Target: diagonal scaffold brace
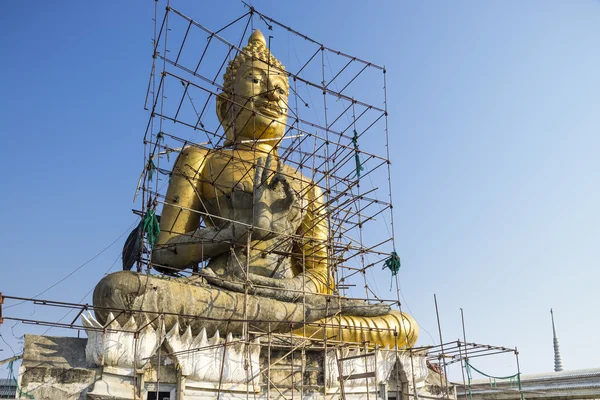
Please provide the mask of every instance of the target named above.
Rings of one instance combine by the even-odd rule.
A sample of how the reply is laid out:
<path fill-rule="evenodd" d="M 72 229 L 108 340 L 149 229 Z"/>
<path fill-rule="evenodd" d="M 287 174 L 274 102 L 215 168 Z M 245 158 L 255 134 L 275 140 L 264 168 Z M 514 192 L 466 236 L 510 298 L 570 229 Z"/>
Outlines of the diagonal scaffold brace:
<path fill-rule="evenodd" d="M 0 292 L 0 326 L 4 321 L 4 320 L 2 312 L 2 307 L 4 302 L 4 298 L 2 294 L 2 292 Z"/>

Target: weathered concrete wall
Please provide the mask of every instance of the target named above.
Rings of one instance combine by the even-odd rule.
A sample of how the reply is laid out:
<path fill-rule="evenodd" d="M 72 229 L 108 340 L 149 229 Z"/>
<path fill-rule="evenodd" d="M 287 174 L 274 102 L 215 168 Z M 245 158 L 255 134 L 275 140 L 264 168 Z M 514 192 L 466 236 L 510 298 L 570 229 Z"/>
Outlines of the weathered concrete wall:
<path fill-rule="evenodd" d="M 25 340 L 23 360 L 19 374 L 20 384 L 23 391 L 34 396 L 36 400 L 85 400 L 87 391 L 96 379 L 99 371 L 88 363 L 85 356 L 85 347 L 87 339 L 33 335 L 25 335 Z"/>
<path fill-rule="evenodd" d="M 323 352 L 311 351 L 305 351 L 304 356 L 300 350 L 294 351 L 289 354 L 289 349 L 272 349 L 270 357 L 272 365 L 268 370 L 269 351 L 267 347 L 263 347 L 261 354 L 261 371 L 270 371 L 271 383 L 281 389 L 294 389 L 299 390 L 301 387 L 305 392 L 312 393 L 318 388 L 324 386 L 323 363 L 324 365 Z M 263 380 L 263 384 L 268 383 Z"/>

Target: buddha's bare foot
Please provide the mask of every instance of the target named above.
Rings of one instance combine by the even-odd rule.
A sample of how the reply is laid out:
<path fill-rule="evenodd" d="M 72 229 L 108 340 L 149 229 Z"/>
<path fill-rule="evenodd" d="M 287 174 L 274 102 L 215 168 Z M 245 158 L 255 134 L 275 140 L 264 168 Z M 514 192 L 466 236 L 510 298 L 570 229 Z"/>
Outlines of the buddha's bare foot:
<path fill-rule="evenodd" d="M 249 294 L 286 302 L 304 302 L 309 306 L 316 309 L 330 309 L 332 313 L 338 312 L 343 315 L 347 315 L 367 317 L 373 317 L 388 314 L 390 311 L 390 306 L 385 304 L 373 304 L 363 300 L 356 300 L 333 296 L 327 296 L 311 293 L 304 293 L 294 290 L 287 290 L 283 288 L 258 287 L 249 281 L 238 281 L 225 279 L 218 276 L 209 268 L 204 268 L 198 273 L 202 276 L 211 284 L 233 291 L 243 293 L 247 289 Z M 286 280 L 278 280 L 283 282 Z"/>
<path fill-rule="evenodd" d="M 251 282 L 245 282 L 236 277 L 229 279 L 218 276 L 211 268 L 207 267 L 198 271 L 198 274 L 204 278 L 207 282 L 213 285 L 226 289 L 237 292 L 244 293 L 247 286 L 249 294 L 255 294 L 256 291 L 254 287 Z"/>

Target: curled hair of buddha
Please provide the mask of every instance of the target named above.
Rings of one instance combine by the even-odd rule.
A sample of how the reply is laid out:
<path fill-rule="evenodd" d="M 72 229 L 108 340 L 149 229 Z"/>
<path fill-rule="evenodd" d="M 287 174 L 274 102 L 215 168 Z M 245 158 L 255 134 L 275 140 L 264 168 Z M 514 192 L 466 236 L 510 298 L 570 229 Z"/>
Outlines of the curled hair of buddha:
<path fill-rule="evenodd" d="M 259 60 L 265 62 L 271 66 L 285 72 L 283 64 L 272 55 L 267 47 L 266 41 L 260 30 L 256 29 L 249 38 L 248 43 L 229 64 L 223 77 L 223 92 L 227 94 L 232 94 L 235 78 L 238 70 L 243 63 L 248 60 Z M 286 85 L 290 86 L 286 80 Z"/>

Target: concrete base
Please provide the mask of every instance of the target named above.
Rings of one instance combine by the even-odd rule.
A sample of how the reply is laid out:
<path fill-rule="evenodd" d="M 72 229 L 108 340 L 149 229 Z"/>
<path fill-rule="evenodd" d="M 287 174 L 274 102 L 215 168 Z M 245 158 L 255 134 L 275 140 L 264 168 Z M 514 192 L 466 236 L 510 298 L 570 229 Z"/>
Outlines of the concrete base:
<path fill-rule="evenodd" d="M 415 391 L 412 385 L 416 381 L 418 394 L 427 398 L 446 398 L 441 389 L 444 378 L 425 367 L 425 355 L 415 356 L 410 360 L 404 352 L 393 352 L 385 354 L 385 350 L 372 357 L 356 357 L 361 352 L 355 349 L 348 361 L 342 362 L 342 375 L 363 374 L 375 368 L 375 378 L 348 380 L 342 385 L 331 380 L 334 375 L 330 369 L 337 366 L 335 353 L 330 349 L 326 356 L 323 350 L 289 351 L 289 343 L 285 346 L 261 347 L 258 365 L 247 364 L 244 371 L 239 371 L 240 379 L 249 383 L 197 381 L 183 375 L 183 369 L 165 346 L 160 347 L 158 351 L 141 370 L 128 367 L 98 366 L 86 359 L 86 339 L 79 338 L 26 335 L 23 361 L 20 371 L 19 382 L 24 392 L 31 394 L 37 400 L 146 400 L 158 393 L 170 400 L 212 400 L 219 399 L 246 400 L 251 397 L 255 400 L 294 398 L 305 400 L 335 400 L 344 398 L 348 400 L 387 400 L 400 393 L 403 398 L 412 398 Z M 338 358 L 349 358 L 349 352 L 338 354 Z"/>

